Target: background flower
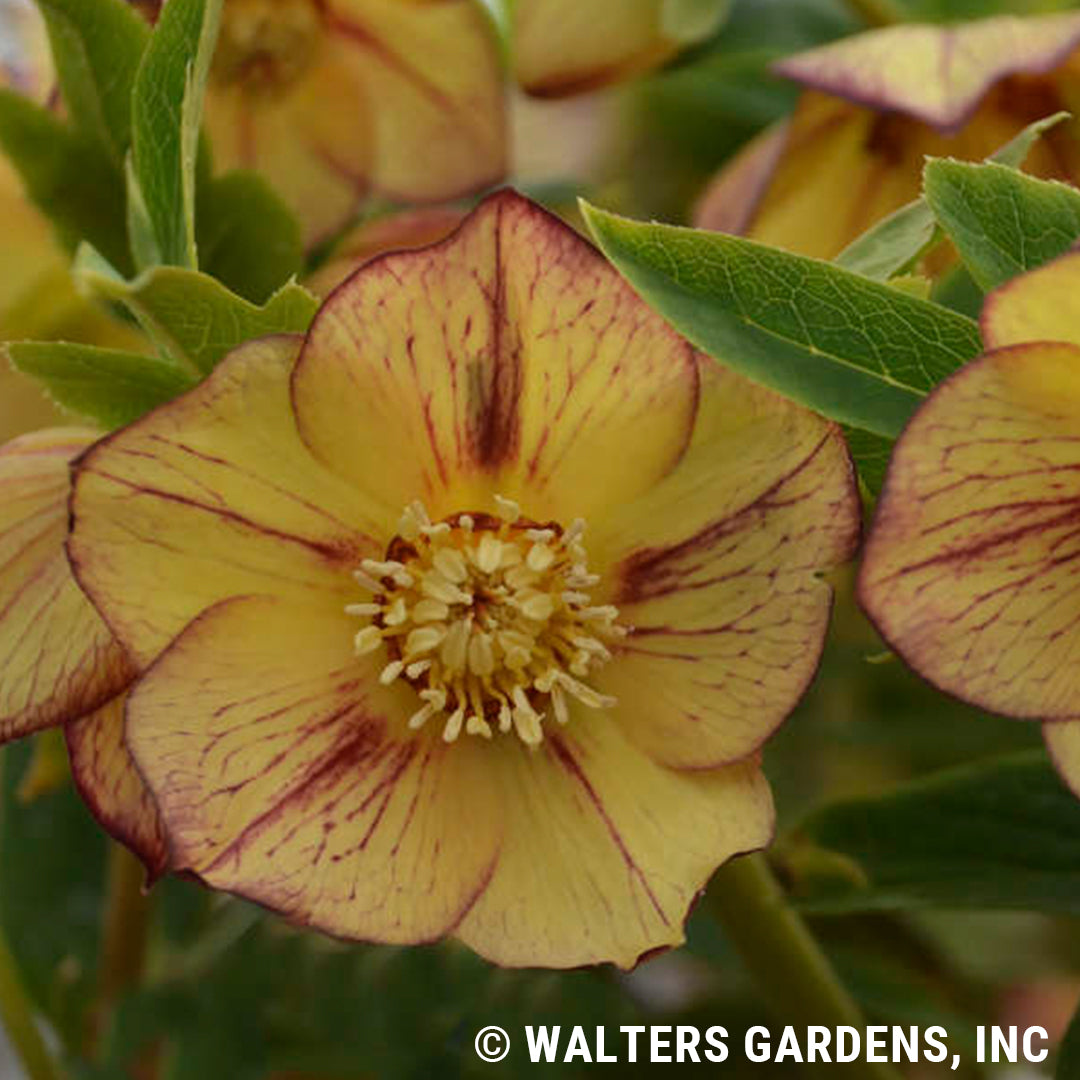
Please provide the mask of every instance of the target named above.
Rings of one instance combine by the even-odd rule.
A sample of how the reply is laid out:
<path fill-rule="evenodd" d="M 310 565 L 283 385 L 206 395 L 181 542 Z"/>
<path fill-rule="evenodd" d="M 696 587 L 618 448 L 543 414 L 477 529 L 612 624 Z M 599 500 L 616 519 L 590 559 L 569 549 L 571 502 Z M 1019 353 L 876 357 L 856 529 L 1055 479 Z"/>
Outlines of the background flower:
<path fill-rule="evenodd" d="M 494 29 L 473 0 L 226 0 L 208 91 L 205 118 L 219 168 L 254 168 L 265 175 L 300 216 L 308 243 L 321 239 L 348 222 L 364 197 L 372 193 L 407 202 L 428 202 L 451 198 L 482 188 L 500 179 L 505 170 L 503 82 Z"/>
<path fill-rule="evenodd" d="M 1080 790 L 1080 724 L 1065 722 L 1080 712 L 1080 608 L 1076 579 L 1080 459 L 1080 382 L 1080 255 L 1069 255 L 1005 284 L 988 296 L 982 315 L 982 333 L 989 350 L 940 386 L 926 401 L 897 442 L 859 576 L 862 603 L 888 642 L 923 676 L 942 689 L 997 713 L 1045 721 L 1044 733 L 1059 768 L 1075 790 Z"/>
<path fill-rule="evenodd" d="M 773 70 L 807 87 L 793 116 L 755 139 L 721 171 L 704 194 L 695 215 L 698 226 L 745 235 L 804 254 L 831 259 L 870 226 L 919 195 L 925 156 L 946 156 L 975 160 L 990 156 L 1029 123 L 1064 109 L 1075 111 L 1080 95 L 1080 61 L 1074 51 L 1080 40 L 1080 15 L 1072 13 L 1024 18 L 1005 16 L 952 26 L 902 25 L 868 32 L 784 59 Z M 1036 175 L 1075 181 L 1080 175 L 1075 120 L 1047 133 L 1031 153 L 1025 168 Z"/>

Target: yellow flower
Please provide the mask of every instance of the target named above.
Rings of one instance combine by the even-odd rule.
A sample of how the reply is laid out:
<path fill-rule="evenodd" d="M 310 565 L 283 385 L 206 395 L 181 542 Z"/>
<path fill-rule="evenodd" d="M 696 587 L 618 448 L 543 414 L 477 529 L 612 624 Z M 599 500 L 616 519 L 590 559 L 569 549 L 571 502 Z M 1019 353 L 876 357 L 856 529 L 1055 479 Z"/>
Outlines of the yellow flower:
<path fill-rule="evenodd" d="M 69 551 L 78 579 L 143 674 L 129 697 L 125 737 L 165 822 L 172 866 L 342 937 L 416 943 L 452 934 L 497 963 L 562 967 L 609 960 L 630 967 L 647 951 L 680 943 L 687 909 L 718 863 L 769 842 L 774 814 L 757 753 L 813 677 L 828 616 L 831 592 L 819 575 L 849 557 L 859 525 L 850 464 L 836 427 L 708 362 L 665 325 L 586 242 L 535 205 L 507 191 L 487 199 L 446 242 L 376 258 L 330 296 L 306 337 L 256 340 L 233 352 L 201 387 L 99 443 L 76 463 Z"/>
<path fill-rule="evenodd" d="M 502 74 L 494 31 L 474 0 L 225 0 L 220 36 L 212 67 L 206 103 L 206 123 L 219 167 L 255 168 L 269 179 L 301 217 L 308 242 L 320 240 L 347 222 L 365 194 L 374 193 L 408 202 L 424 202 L 452 198 L 498 181 L 506 168 Z"/>
<path fill-rule="evenodd" d="M 515 0 L 511 6 L 511 29 L 515 74 L 523 89 L 538 96 L 554 97 L 586 91 L 644 73 L 665 63 L 688 45 L 707 37 L 723 22 L 725 5 L 719 0 L 571 0 Z"/>
<path fill-rule="evenodd" d="M 1071 254 L 1005 284 L 987 297 L 981 326 L 988 351 L 942 384 L 925 402 L 897 443 L 861 569 L 860 592 L 863 605 L 888 642 L 924 677 L 944 690 L 994 712 L 1047 722 L 1042 730 L 1065 780 L 1080 794 L 1080 723 L 1067 721 L 1080 715 L 1080 611 L 1076 573 L 1080 534 L 1080 255 Z"/>
<path fill-rule="evenodd" d="M 865 33 L 782 61 L 775 70 L 807 87 L 791 120 L 761 135 L 718 174 L 698 206 L 695 223 L 704 228 L 736 233 L 801 253 L 831 260 L 871 225 L 919 195 L 925 155 L 982 160 L 1004 145 L 1027 124 L 1063 109 L 1076 111 L 1080 98 L 1080 15 L 1074 13 L 1025 18 L 999 17 L 953 26 L 903 25 Z M 1080 153 L 1075 119 L 1045 134 L 1024 167 L 1035 175 L 1072 181 L 1080 180 Z"/>

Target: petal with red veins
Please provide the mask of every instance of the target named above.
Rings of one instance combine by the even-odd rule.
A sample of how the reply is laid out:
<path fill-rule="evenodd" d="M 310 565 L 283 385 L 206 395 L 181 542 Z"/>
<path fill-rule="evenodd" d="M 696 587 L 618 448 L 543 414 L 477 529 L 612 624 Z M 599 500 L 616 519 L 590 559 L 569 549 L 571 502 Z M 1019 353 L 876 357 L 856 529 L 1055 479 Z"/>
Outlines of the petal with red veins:
<path fill-rule="evenodd" d="M 0 671 L 0 739 L 10 739 L 90 712 L 123 688 L 131 678 L 131 668 L 108 629 L 73 579 L 63 548 L 68 526 L 69 464 L 101 435 L 87 429 L 51 429 L 20 437 L 0 448 Z"/>
<path fill-rule="evenodd" d="M 213 887 L 230 890 L 274 908 L 296 921 L 345 937 L 384 942 L 414 942 L 436 938 L 452 931 L 490 879 L 503 828 L 491 785 L 489 747 L 477 738 L 448 745 L 430 731 L 410 732 L 405 721 L 418 703 L 412 687 L 379 685 L 379 659 L 353 655 L 353 620 L 266 598 L 236 598 L 217 605 L 192 622 L 138 683 L 128 705 L 126 739 L 160 808 L 170 838 L 173 869 L 193 871 Z"/>
<path fill-rule="evenodd" d="M 562 968 L 607 961 L 629 969 L 648 952 L 681 944 L 688 910 L 715 868 L 731 856 L 766 846 L 773 832 L 773 810 L 769 788 L 755 760 L 702 773 L 681 773 L 659 766 L 626 739 L 616 714 L 576 714 L 566 728 L 545 740 L 534 754 L 513 743 L 491 745 L 490 766 L 501 782 L 505 843 L 491 881 L 456 931 L 461 940 L 488 959 L 506 966 L 535 965 Z"/>
<path fill-rule="evenodd" d="M 1015 73 L 1046 73 L 1061 64 L 1080 43 L 1080 15 L 1067 13 L 1029 17 L 1003 16 L 972 21 L 952 26 L 901 24 L 871 31 L 786 58 L 773 66 L 775 71 L 804 85 L 882 111 L 898 111 L 947 132 L 960 126 L 969 118 L 986 92 L 1001 79 Z"/>
<path fill-rule="evenodd" d="M 73 780 L 80 794 L 95 817 L 110 835 L 136 853 L 143 863 L 151 880 L 164 870 L 167 860 L 167 845 L 157 808 L 137 769 L 123 738 L 126 695 L 120 695 L 94 712 L 66 725 L 65 730 Z"/>
<path fill-rule="evenodd" d="M 860 532 L 859 503 L 848 453 L 837 427 L 713 364 L 704 370 L 698 422 L 688 451 L 672 472 L 634 504 L 604 519 L 587 536 L 591 564 L 607 572 L 607 589 L 631 633 L 592 682 L 619 700 L 613 715 L 628 737 L 657 761 L 676 768 L 708 768 L 743 758 L 759 747 L 796 705 L 816 671 L 828 623 L 832 590 L 819 576 L 852 557 Z"/>
<path fill-rule="evenodd" d="M 938 687 L 991 710 L 1024 718 L 1053 719 L 1076 716 L 1080 699 L 1080 346 L 1063 343 L 1034 343 L 995 350 L 972 362 L 936 389 L 912 419 L 896 446 L 862 564 L 859 586 L 861 602 L 887 641 L 922 675 Z"/>
<path fill-rule="evenodd" d="M 572 230 L 520 196 L 505 191 L 486 200 L 451 238 L 429 249 L 382 256 L 334 292 L 315 318 L 293 379 L 294 404 L 301 436 L 327 466 L 386 503 L 422 498 L 435 518 L 466 508 L 488 509 L 492 491 L 516 498 L 534 519 L 586 517 L 635 497 L 668 471 L 686 447 L 696 408 L 699 362 L 688 345 L 637 297 L 611 266 Z"/>
<path fill-rule="evenodd" d="M 77 466 L 72 503 L 73 529 L 68 549 L 77 575 L 114 632 L 143 667 L 201 610 L 230 595 L 258 592 L 289 597 L 298 603 L 337 609 L 358 598 L 351 574 L 363 557 L 381 555 L 382 547 L 370 535 L 392 536 L 401 507 L 386 512 L 323 469 L 305 449 L 296 432 L 289 403 L 288 380 L 298 340 L 286 337 L 252 341 L 233 352 L 194 390 L 101 441 Z"/>

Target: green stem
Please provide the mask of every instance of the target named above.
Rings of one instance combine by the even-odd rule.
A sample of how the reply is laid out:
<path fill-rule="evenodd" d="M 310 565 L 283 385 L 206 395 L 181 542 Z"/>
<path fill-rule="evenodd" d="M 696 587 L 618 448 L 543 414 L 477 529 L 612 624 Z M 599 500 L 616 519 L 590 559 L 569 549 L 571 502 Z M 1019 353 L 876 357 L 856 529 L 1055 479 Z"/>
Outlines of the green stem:
<path fill-rule="evenodd" d="M 893 0 L 847 0 L 848 5 L 855 15 L 871 27 L 882 27 L 891 25 L 904 21 L 902 13 Z"/>
<path fill-rule="evenodd" d="M 764 856 L 756 853 L 731 860 L 716 873 L 708 891 L 708 902 L 780 1021 L 802 1026 L 820 1025 L 833 1029 L 844 1024 L 861 1029 L 865 1023 L 858 1007 L 839 980 L 830 963 L 800 915 L 788 903 Z M 889 1065 L 855 1061 L 848 1066 L 848 1076 L 865 1080 L 899 1080 L 899 1074 Z"/>
<path fill-rule="evenodd" d="M 114 843 L 109 846 L 107 877 L 107 892 L 102 929 L 101 955 L 99 970 L 99 994 L 103 1004 L 110 1003 L 126 990 L 140 982 L 144 965 L 151 900 L 143 893 L 144 867 L 126 848 Z"/>
<path fill-rule="evenodd" d="M 29 1080 L 57 1080 L 59 1074 L 46 1048 L 34 1020 L 32 1009 L 21 984 L 15 961 L 5 941 L 0 936 L 0 1017 L 9 1040 L 17 1052 Z"/>

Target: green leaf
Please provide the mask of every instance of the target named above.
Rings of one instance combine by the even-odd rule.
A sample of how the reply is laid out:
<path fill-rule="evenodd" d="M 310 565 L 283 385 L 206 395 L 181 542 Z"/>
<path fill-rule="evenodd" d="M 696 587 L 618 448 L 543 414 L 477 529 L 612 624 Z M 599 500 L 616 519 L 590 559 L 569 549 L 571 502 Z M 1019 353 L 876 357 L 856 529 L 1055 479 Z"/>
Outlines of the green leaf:
<path fill-rule="evenodd" d="M 583 204 L 583 213 L 603 251 L 641 296 L 694 344 L 733 369 L 833 419 L 887 438 L 895 438 L 924 395 L 946 376 L 981 350 L 976 323 L 949 310 L 829 264 L 723 234 L 664 225 L 633 222 Z"/>
<path fill-rule="evenodd" d="M 141 56 L 150 35 L 148 25 L 125 0 L 37 0 L 48 29 L 52 52 L 66 108 L 75 125 L 100 144 L 118 168 L 122 163 L 130 141 L 132 88 Z"/>
<path fill-rule="evenodd" d="M 853 241 L 834 260 L 836 265 L 875 280 L 883 281 L 910 268 L 938 237 L 938 227 L 933 212 L 924 198 L 919 198 L 907 204 L 886 217 Z"/>
<path fill-rule="evenodd" d="M 30 342 L 6 345 L 6 350 L 13 365 L 20 371 L 41 381 L 58 404 L 96 421 L 107 428 L 122 427 L 194 386 L 195 380 L 189 372 L 170 360 L 81 344 Z"/>
<path fill-rule="evenodd" d="M 116 265 L 126 271 L 130 261 L 127 248 L 123 186 L 121 177 L 103 150 L 87 137 L 70 131 L 58 117 L 14 92 L 0 89 L 0 146 L 16 168 L 32 201 L 51 219 L 62 245 L 73 249 L 80 240 L 88 239 Z"/>
<path fill-rule="evenodd" d="M 920 197 L 889 215 L 855 240 L 834 260 L 837 265 L 871 278 L 884 281 L 910 268 L 942 235 L 933 211 L 925 197 Z M 1019 169 L 1034 145 L 1043 133 L 1068 118 L 1070 114 L 1063 111 L 1031 123 L 987 160 Z"/>
<path fill-rule="evenodd" d="M 252 172 L 233 171 L 200 189 L 198 204 L 198 248 L 201 268 L 240 295 L 255 303 L 263 303 L 288 280 L 301 272 L 304 256 L 300 227 L 294 214 L 262 177 Z"/>
<path fill-rule="evenodd" d="M 1080 801 L 1064 786 L 1041 749 L 954 769 L 908 784 L 887 795 L 839 802 L 814 813 L 804 824 L 792 849 L 793 865 L 804 868 L 796 877 L 795 893 L 807 910 L 834 912 L 935 906 L 970 909 L 1014 908 L 1080 914 Z M 834 872 L 805 872 L 815 865 Z"/>
<path fill-rule="evenodd" d="M 989 290 L 1026 271 L 1033 269 L 1066 252 L 1080 235 L 1080 191 L 1057 182 L 1034 179 L 998 163 L 972 164 L 946 159 L 930 159 L 924 173 L 925 194 L 941 226 L 950 237 L 979 287 Z"/>
<path fill-rule="evenodd" d="M 103 299 L 124 303 L 164 352 L 178 362 L 188 364 L 198 373 L 208 373 L 229 350 L 252 338 L 281 333 L 301 333 L 307 330 L 319 304 L 312 295 L 296 283 L 285 284 L 261 308 L 239 297 L 214 278 L 200 272 L 165 266 L 150 269 L 130 282 L 123 279 L 94 251 L 84 247 L 77 255 L 75 267 L 76 277 Z"/>
<path fill-rule="evenodd" d="M 199 131 L 206 81 L 218 30 L 222 0 L 170 0 L 164 7 L 136 75 L 132 103 L 132 178 L 138 187 L 135 196 L 145 208 L 162 262 L 192 269 L 198 268 L 194 225 L 196 161 L 199 148 Z"/>
<path fill-rule="evenodd" d="M 1012 139 L 987 159 L 988 162 L 994 162 L 1016 169 L 1020 169 L 1034 145 L 1044 133 L 1071 117 L 1068 111 L 1060 111 L 1029 124 Z"/>

